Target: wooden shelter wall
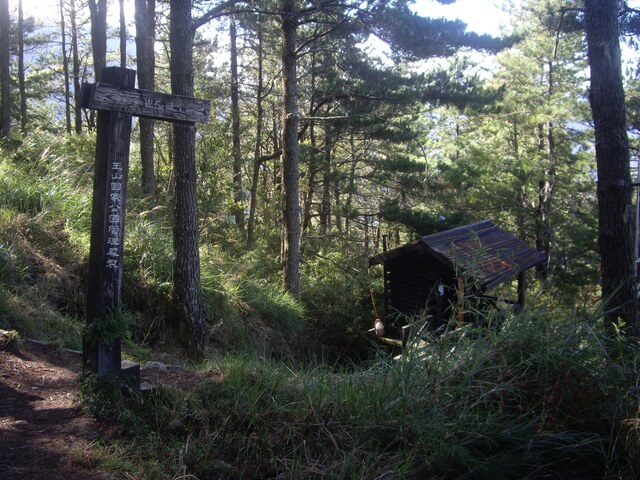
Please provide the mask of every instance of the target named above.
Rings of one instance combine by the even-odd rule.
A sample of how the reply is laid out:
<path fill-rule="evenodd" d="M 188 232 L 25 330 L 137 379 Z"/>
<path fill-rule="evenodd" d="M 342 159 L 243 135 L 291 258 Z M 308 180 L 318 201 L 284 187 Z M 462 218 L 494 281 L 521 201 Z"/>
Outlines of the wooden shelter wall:
<path fill-rule="evenodd" d="M 447 271 L 441 264 L 423 252 L 415 252 L 414 254 L 402 256 L 388 261 L 386 265 L 390 304 L 395 310 L 407 315 L 415 315 L 423 311 L 433 311 L 437 308 L 438 286 L 444 284 L 450 289 L 454 283 L 452 272 Z"/>

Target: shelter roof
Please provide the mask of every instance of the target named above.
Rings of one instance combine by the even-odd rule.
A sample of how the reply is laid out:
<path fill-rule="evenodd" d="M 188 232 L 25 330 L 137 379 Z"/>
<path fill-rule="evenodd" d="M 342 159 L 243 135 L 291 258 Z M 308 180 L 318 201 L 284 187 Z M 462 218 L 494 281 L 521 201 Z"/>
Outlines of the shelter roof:
<path fill-rule="evenodd" d="M 456 276 L 463 275 L 478 281 L 482 289 L 491 288 L 512 278 L 521 272 L 544 262 L 546 257 L 544 253 L 529 246 L 522 240 L 499 228 L 491 220 L 484 220 L 479 222 L 425 236 L 409 244 L 384 252 L 369 259 L 369 266 L 381 264 L 393 259 L 416 252 L 426 252 L 452 270 Z"/>

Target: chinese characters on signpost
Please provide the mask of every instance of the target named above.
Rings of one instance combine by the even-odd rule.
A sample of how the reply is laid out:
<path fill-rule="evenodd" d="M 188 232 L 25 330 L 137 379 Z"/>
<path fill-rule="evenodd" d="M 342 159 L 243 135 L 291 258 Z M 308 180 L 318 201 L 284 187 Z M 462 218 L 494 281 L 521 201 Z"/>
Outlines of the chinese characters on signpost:
<path fill-rule="evenodd" d="M 123 169 L 121 157 L 118 162 L 113 162 L 111 169 L 111 176 L 109 184 L 109 204 L 108 209 L 109 215 L 107 239 L 107 256 L 105 268 L 115 270 L 119 269 L 122 252 L 122 245 L 120 239 L 121 232 L 123 231 L 124 210 L 123 205 Z"/>

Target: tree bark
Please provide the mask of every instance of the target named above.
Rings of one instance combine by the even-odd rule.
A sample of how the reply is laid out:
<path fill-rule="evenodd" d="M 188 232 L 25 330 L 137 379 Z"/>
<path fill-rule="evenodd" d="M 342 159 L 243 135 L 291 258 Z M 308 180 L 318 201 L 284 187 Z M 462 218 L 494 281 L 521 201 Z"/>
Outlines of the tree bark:
<path fill-rule="evenodd" d="M 73 84 L 74 88 L 74 100 L 75 104 L 74 111 L 74 124 L 75 132 L 79 135 L 82 131 L 82 110 L 80 106 L 79 92 L 81 88 L 80 75 L 80 66 L 78 40 L 78 35 L 76 18 L 77 14 L 75 4 L 75 0 L 70 0 L 70 10 L 69 14 L 70 18 L 71 37 Z"/>
<path fill-rule="evenodd" d="M 544 178 L 539 181 L 538 198 L 538 204 L 536 214 L 536 248 L 545 252 L 547 260 L 537 268 L 543 279 L 548 278 L 551 254 L 553 231 L 551 219 L 552 204 L 556 181 L 557 161 L 555 127 L 553 120 L 548 120 L 545 125 L 539 124 L 539 149 L 543 150 L 546 139 L 546 147 L 547 165 L 544 172 Z M 552 59 L 547 62 L 548 67 L 547 76 L 547 92 L 548 100 L 551 101 L 554 93 L 554 64 Z"/>
<path fill-rule="evenodd" d="M 136 50 L 138 76 L 139 88 L 153 91 L 155 87 L 155 0 L 135 0 Z M 141 183 L 144 193 L 150 196 L 155 203 L 157 185 L 155 176 L 154 157 L 154 120 L 146 118 L 140 118 L 140 151 L 142 171 Z"/>
<path fill-rule="evenodd" d="M 358 161 L 358 156 L 353 133 L 352 131 L 349 140 L 351 161 L 350 164 L 348 186 L 348 192 L 345 207 L 347 214 L 345 221 L 345 232 L 348 236 L 350 234 L 353 196 L 356 191 L 356 183 L 355 179 Z M 368 237 L 368 216 L 364 214 L 365 234 Z M 365 246 L 368 250 L 368 238 L 365 238 Z"/>
<path fill-rule="evenodd" d="M 91 40 L 93 53 L 94 75 L 96 81 L 101 81 L 100 76 L 103 69 L 106 65 L 107 35 L 107 0 L 89 0 L 89 5 L 91 21 Z"/>
<path fill-rule="evenodd" d="M 263 42 L 262 23 L 259 17 L 257 26 L 258 42 L 258 63 L 256 101 L 256 138 L 254 150 L 254 155 L 252 171 L 252 178 L 250 188 L 250 197 L 249 214 L 247 224 L 247 246 L 251 248 L 255 242 L 255 221 L 257 205 L 257 193 L 260 169 L 262 162 L 260 159 L 262 150 L 261 145 L 264 113 L 263 104 L 264 87 L 263 82 Z"/>
<path fill-rule="evenodd" d="M 173 281 L 174 299 L 178 320 L 189 327 L 189 354 L 197 358 L 202 355 L 206 344 L 207 334 L 200 281 L 199 237 L 196 195 L 195 125 L 174 124 L 175 217 L 173 234 L 174 240 L 174 256 Z M 170 37 L 171 51 L 170 62 L 172 94 L 190 96 L 194 95 L 193 58 L 193 47 L 194 31 L 191 13 L 191 0 L 170 0 Z"/>
<path fill-rule="evenodd" d="M 624 322 L 624 331 L 633 336 L 638 336 L 638 304 L 635 277 L 635 258 L 633 244 L 633 210 L 631 206 L 631 194 L 632 190 L 629 163 L 629 148 L 626 127 L 626 113 L 621 68 L 618 22 L 617 18 L 618 0 L 585 0 L 585 26 L 591 75 L 590 101 L 594 122 L 596 155 L 598 174 L 597 194 L 599 209 L 599 245 L 601 260 L 602 297 L 606 302 L 605 327 L 611 331 L 616 323 Z"/>
<path fill-rule="evenodd" d="M 66 31 L 66 24 L 64 8 L 64 0 L 60 0 L 60 13 L 61 35 L 61 50 L 63 66 L 64 86 L 65 108 L 65 118 L 66 130 L 69 135 L 72 131 L 71 110 L 70 76 L 69 69 L 69 60 L 67 52 Z M 21 88 L 21 100 L 22 98 L 22 86 Z M 20 6 L 23 1 L 20 0 Z"/>
<path fill-rule="evenodd" d="M 28 120 L 27 103 L 26 86 L 24 57 L 24 21 L 22 0 L 19 0 L 18 5 L 18 79 L 20 98 L 20 113 L 21 129 L 23 133 L 27 133 Z"/>
<path fill-rule="evenodd" d="M 312 217 L 312 209 L 316 191 L 316 176 L 318 172 L 317 159 L 316 152 L 318 151 L 317 146 L 317 136 L 315 132 L 315 120 L 311 119 L 308 123 L 308 136 L 309 146 L 312 153 L 309 158 L 307 174 L 307 188 L 303 195 L 301 238 L 305 236 L 311 227 Z M 315 117 L 317 83 L 317 71 L 320 70 L 317 66 L 316 62 L 318 56 L 316 52 L 312 50 L 311 55 L 311 62 L 308 69 L 310 73 L 309 85 L 310 97 L 309 102 L 308 117 Z"/>
<path fill-rule="evenodd" d="M 124 0 L 119 0 L 119 37 L 120 43 L 119 47 L 120 53 L 120 64 L 121 68 L 126 68 L 127 64 L 127 51 L 126 47 L 127 43 L 126 20 L 125 19 Z"/>
<path fill-rule="evenodd" d="M 239 85 L 237 44 L 236 20 L 234 15 L 230 15 L 230 23 L 229 27 L 230 39 L 231 92 L 232 134 L 233 168 L 233 183 L 235 218 L 236 224 L 241 232 L 244 230 L 244 212 L 242 182 L 242 168 L 240 118 Z"/>
<path fill-rule="evenodd" d="M 10 17 L 8 0 L 0 0 L 0 138 L 6 138 L 11 134 L 10 91 Z"/>
<path fill-rule="evenodd" d="M 299 177 L 299 158 L 298 129 L 299 121 L 297 83 L 297 57 L 296 52 L 298 17 L 295 6 L 295 0 L 282 0 L 282 55 L 284 99 L 283 133 L 282 137 L 283 155 L 282 163 L 283 175 L 283 245 L 284 281 L 286 289 L 295 296 L 299 295 L 300 232 Z"/>
<path fill-rule="evenodd" d="M 325 139 L 324 152 L 322 168 L 322 197 L 320 213 L 320 236 L 325 237 L 329 231 L 331 210 L 331 189 L 332 183 L 331 166 L 332 152 L 333 146 L 332 127 L 328 121 L 324 124 Z"/>

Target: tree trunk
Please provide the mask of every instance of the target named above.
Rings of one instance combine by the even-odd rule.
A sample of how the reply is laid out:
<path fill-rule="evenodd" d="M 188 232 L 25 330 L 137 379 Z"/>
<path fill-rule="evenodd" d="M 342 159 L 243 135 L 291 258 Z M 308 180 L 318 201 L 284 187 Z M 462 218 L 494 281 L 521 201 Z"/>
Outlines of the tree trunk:
<path fill-rule="evenodd" d="M 64 86 L 65 108 L 65 118 L 66 130 L 69 135 L 72 131 L 71 110 L 70 76 L 69 69 L 69 60 L 67 52 L 66 33 L 66 24 L 64 8 L 64 0 L 60 0 L 60 12 L 61 34 L 61 50 L 63 66 Z M 21 87 L 21 100 L 22 98 L 22 85 Z M 20 0 L 20 6 L 23 1 Z"/>
<path fill-rule="evenodd" d="M 313 160 L 307 175 L 308 176 L 306 193 L 304 197 L 304 200 L 302 216 L 302 235 L 307 233 L 311 225 L 313 199 L 315 195 L 315 189 L 317 169 L 316 170 Z M 312 149 L 313 147 L 313 139 L 312 141 Z"/>
<path fill-rule="evenodd" d="M 10 26 L 10 17 L 8 0 L 0 0 L 0 138 L 5 138 L 10 135 L 11 127 L 10 100 Z"/>
<path fill-rule="evenodd" d="M 244 230 L 244 213 L 242 182 L 242 168 L 240 118 L 239 85 L 237 47 L 236 18 L 231 14 L 229 27 L 230 39 L 231 93 L 232 133 L 233 171 L 234 213 L 236 224 L 241 232 Z"/>
<path fill-rule="evenodd" d="M 82 110 L 80 106 L 79 93 L 81 88 L 80 75 L 80 65 L 78 45 L 78 34 L 77 30 L 75 0 L 70 0 L 70 14 L 72 61 L 74 96 L 75 107 L 74 110 L 74 122 L 75 132 L 79 135 L 82 131 Z"/>
<path fill-rule="evenodd" d="M 19 0 L 18 7 L 18 78 L 20 97 L 20 109 L 21 129 L 23 133 L 26 133 L 28 122 L 27 102 L 25 72 L 24 59 L 24 22 L 22 0 Z"/>
<path fill-rule="evenodd" d="M 345 220 L 345 233 L 350 236 L 351 230 L 351 220 L 353 195 L 356 191 L 356 186 L 355 177 L 357 169 L 357 164 L 358 156 L 353 132 L 352 132 L 349 139 L 351 162 L 350 160 L 350 165 L 348 185 L 348 192 L 345 204 L 345 209 L 347 213 Z M 364 218 L 366 235 L 368 236 L 368 218 L 365 214 Z M 368 249 L 368 238 L 365 241 L 365 245 Z"/>
<path fill-rule="evenodd" d="M 546 139 L 546 146 L 547 166 L 544 173 L 544 178 L 539 181 L 538 198 L 538 205 L 536 215 L 536 245 L 537 249 L 544 251 L 547 257 L 545 263 L 539 266 L 538 270 L 544 280 L 548 277 L 551 253 L 551 244 L 553 235 L 553 231 L 551 223 L 551 213 L 553 196 L 556 180 L 556 169 L 557 161 L 555 131 L 555 126 L 552 120 L 548 120 L 545 127 L 541 123 L 538 127 L 539 149 L 543 150 Z M 552 102 L 552 97 L 554 93 L 554 66 L 553 61 L 548 61 L 547 82 L 547 92 L 548 100 Z"/>
<path fill-rule="evenodd" d="M 527 199 L 524 184 L 525 180 L 523 178 L 519 180 L 517 187 L 517 205 L 518 209 L 516 215 L 516 225 L 519 239 L 526 240 L 525 219 L 527 208 Z M 511 127 L 512 127 L 511 138 L 513 154 L 517 164 L 520 164 L 520 134 L 516 117 L 513 117 Z"/>
<path fill-rule="evenodd" d="M 96 81 L 100 81 L 101 72 L 106 65 L 107 35 L 107 0 L 89 0 L 89 5 L 91 21 L 91 40 L 93 53 L 94 75 Z"/>
<path fill-rule="evenodd" d="M 624 93 L 622 79 L 618 24 L 618 0 L 585 0 L 585 26 L 591 75 L 590 100 L 594 123 L 598 180 L 597 193 L 599 209 L 599 245 L 601 260 L 602 297 L 606 302 L 605 327 L 611 331 L 614 325 L 622 321 L 626 332 L 633 336 L 638 336 L 638 304 L 635 277 L 635 258 L 633 244 L 633 219 L 631 203 L 631 183 Z"/>
<path fill-rule="evenodd" d="M 335 206 L 333 210 L 335 227 L 339 233 L 343 233 L 342 218 L 342 213 L 343 209 L 341 204 L 342 200 L 342 195 L 340 181 L 338 178 L 335 178 L 333 182 Z"/>
<path fill-rule="evenodd" d="M 315 132 L 315 122 L 313 118 L 315 114 L 317 85 L 316 87 L 316 73 L 318 69 L 316 62 L 317 58 L 316 52 L 312 49 L 311 56 L 311 62 L 309 70 L 311 76 L 309 80 L 309 88 L 310 94 L 308 115 L 311 119 L 308 122 L 308 128 L 309 144 L 311 153 L 308 164 L 307 183 L 307 188 L 303 195 L 302 226 L 301 236 L 304 237 L 307 233 L 311 225 L 313 201 L 315 196 L 316 178 L 318 171 L 316 158 L 317 146 L 317 140 Z"/>
<path fill-rule="evenodd" d="M 153 91 L 155 87 L 155 52 L 154 48 L 155 38 L 155 0 L 135 0 L 136 50 L 138 76 L 139 88 Z M 140 117 L 140 151 L 142 171 L 141 182 L 144 193 L 150 196 L 155 204 L 156 192 L 156 181 L 154 167 L 154 120 Z"/>
<path fill-rule="evenodd" d="M 297 91 L 297 60 L 296 51 L 298 19 L 295 6 L 295 0 L 282 0 L 282 54 L 284 97 L 283 135 L 282 139 L 283 153 L 282 165 L 283 173 L 283 244 L 284 280 L 286 288 L 296 297 L 299 293 L 300 233 L 299 176 L 299 156 L 298 133 L 299 118 Z"/>
<path fill-rule="evenodd" d="M 202 355 L 207 339 L 206 321 L 204 312 L 200 282 L 200 272 L 196 191 L 195 126 L 183 124 L 174 124 L 175 213 L 174 230 L 174 256 L 173 281 L 174 299 L 178 320 L 188 326 L 190 335 L 189 354 L 197 358 Z M 172 94 L 188 96 L 193 96 L 194 91 L 193 64 L 193 45 L 194 31 L 192 21 L 190 0 L 170 0 L 170 35 L 171 53 L 170 62 Z"/>
<path fill-rule="evenodd" d="M 331 187 L 332 183 L 331 168 L 331 160 L 333 144 L 332 129 L 330 122 L 326 121 L 324 126 L 325 140 L 323 161 L 322 168 L 322 196 L 320 214 L 320 235 L 325 239 L 330 227 L 331 203 Z"/>
<path fill-rule="evenodd" d="M 119 0 L 119 23 L 120 55 L 120 64 L 121 68 L 126 68 L 127 64 L 127 49 L 126 51 L 127 39 L 126 24 L 124 6 L 124 0 Z"/>
<path fill-rule="evenodd" d="M 256 137 L 253 162 L 252 177 L 250 188 L 250 196 L 249 215 L 247 225 L 247 246 L 252 247 L 255 242 L 255 222 L 257 203 L 257 194 L 260 168 L 262 163 L 260 159 L 262 151 L 261 148 L 261 141 L 264 115 L 263 106 L 264 85 L 263 84 L 263 43 L 262 22 L 258 18 L 258 65 L 257 80 L 258 82 L 256 94 Z"/>

